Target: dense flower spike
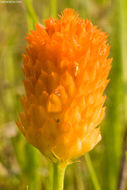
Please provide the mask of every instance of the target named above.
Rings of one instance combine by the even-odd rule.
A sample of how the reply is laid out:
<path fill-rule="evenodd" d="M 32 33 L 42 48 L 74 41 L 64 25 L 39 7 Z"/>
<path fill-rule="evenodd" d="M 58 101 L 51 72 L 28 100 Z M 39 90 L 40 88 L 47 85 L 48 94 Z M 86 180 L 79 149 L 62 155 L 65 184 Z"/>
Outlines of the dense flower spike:
<path fill-rule="evenodd" d="M 23 61 L 24 65 L 23 69 L 25 77 L 24 83 L 26 94 L 21 100 L 25 112 L 20 114 L 20 119 L 18 123 L 19 128 L 23 133 L 27 140 L 36 147 L 44 154 L 53 160 L 57 159 L 62 162 L 67 162 L 72 159 L 80 156 L 91 150 L 101 139 L 100 130 L 98 126 L 104 117 L 105 109 L 103 106 L 106 98 L 103 93 L 108 83 L 107 77 L 111 68 L 111 61 L 113 60 L 108 58 L 110 47 L 106 40 L 107 37 L 105 33 L 92 24 L 89 20 L 79 18 L 77 13 L 71 9 L 66 9 L 60 17 L 59 19 L 53 19 L 52 17 L 45 21 L 45 26 L 36 23 L 36 30 L 31 32 L 26 38 L 29 44 L 23 57 Z"/>

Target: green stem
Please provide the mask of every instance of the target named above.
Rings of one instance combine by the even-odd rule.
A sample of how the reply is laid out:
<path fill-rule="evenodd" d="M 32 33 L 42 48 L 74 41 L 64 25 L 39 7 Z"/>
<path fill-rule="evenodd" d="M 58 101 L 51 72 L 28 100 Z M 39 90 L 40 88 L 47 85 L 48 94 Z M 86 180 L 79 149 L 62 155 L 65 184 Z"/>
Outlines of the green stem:
<path fill-rule="evenodd" d="M 54 163 L 54 179 L 53 186 L 53 190 L 63 190 L 64 184 L 64 176 L 66 167 L 62 165 L 62 166 L 58 163 Z"/>
<path fill-rule="evenodd" d="M 51 16 L 55 18 L 56 18 L 57 14 L 57 0 L 51 0 Z"/>
<path fill-rule="evenodd" d="M 86 153 L 85 155 L 85 159 L 89 170 L 90 174 L 94 187 L 95 190 L 101 190 L 97 177 L 93 167 L 91 159 L 89 153 Z"/>

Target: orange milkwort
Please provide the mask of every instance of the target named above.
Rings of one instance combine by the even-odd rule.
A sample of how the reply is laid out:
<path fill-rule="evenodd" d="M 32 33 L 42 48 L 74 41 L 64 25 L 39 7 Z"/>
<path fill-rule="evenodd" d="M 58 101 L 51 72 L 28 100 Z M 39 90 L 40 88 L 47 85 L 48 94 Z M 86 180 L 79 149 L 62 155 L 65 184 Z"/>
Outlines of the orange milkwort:
<path fill-rule="evenodd" d="M 17 123 L 19 128 L 26 138 L 29 143 L 36 147 L 45 155 L 53 161 L 67 162 L 84 154 L 92 149 L 101 139 L 100 129 L 98 126 L 104 117 L 105 111 L 104 103 L 106 98 L 103 94 L 109 80 L 107 80 L 111 66 L 112 59 L 108 58 L 110 46 L 107 42 L 107 35 L 95 26 L 87 19 L 81 19 L 75 11 L 71 9 L 65 9 L 59 19 L 54 19 L 51 17 L 45 21 L 45 26 L 36 23 L 36 29 L 27 35 L 26 39 L 28 43 L 26 50 L 26 54 L 23 55 L 23 69 L 25 77 L 24 84 L 26 94 L 21 100 L 24 109 L 24 113 L 20 113 L 20 118 Z"/>

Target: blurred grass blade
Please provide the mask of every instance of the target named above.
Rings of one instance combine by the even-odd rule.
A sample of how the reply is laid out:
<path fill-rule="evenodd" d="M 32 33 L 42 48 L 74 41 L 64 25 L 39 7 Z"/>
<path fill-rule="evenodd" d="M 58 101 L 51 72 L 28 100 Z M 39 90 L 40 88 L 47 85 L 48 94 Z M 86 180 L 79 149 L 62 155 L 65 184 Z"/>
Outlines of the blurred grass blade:
<path fill-rule="evenodd" d="M 104 136 L 105 152 L 104 158 L 105 162 L 104 164 L 106 180 L 104 180 L 105 185 L 105 189 L 112 190 L 116 190 L 118 185 L 118 181 L 120 169 L 121 154 L 122 152 L 123 136 L 124 126 L 122 121 L 123 111 L 123 79 L 122 62 L 121 41 L 121 32 L 120 27 L 121 29 L 120 10 L 120 1 L 122 0 L 114 0 L 112 4 L 112 18 L 111 22 L 112 28 L 111 42 L 112 44 L 111 48 L 113 60 L 112 66 L 111 75 L 110 74 L 111 81 L 108 88 L 108 96 L 107 103 L 108 101 L 107 112 L 107 118 L 105 122 L 104 131 Z"/>
<path fill-rule="evenodd" d="M 92 179 L 93 185 L 95 190 L 101 190 L 97 177 L 94 169 L 92 163 L 89 153 L 86 153 L 85 156 L 85 158 L 87 165 L 90 175 L 91 179 Z"/>
<path fill-rule="evenodd" d="M 120 166 L 121 171 L 119 177 L 119 184 L 118 188 L 119 190 L 123 190 L 126 189 L 127 185 L 127 176 L 125 175 L 127 167 L 126 158 L 127 140 L 127 52 L 126 54 L 127 48 L 127 35 L 126 30 L 127 32 L 127 1 L 125 0 L 121 0 L 120 3 L 120 9 L 121 27 L 121 42 L 122 58 L 123 74 L 124 92 L 124 116 L 123 116 L 125 128 L 124 126 L 124 137 L 123 148 L 123 152 L 121 162 L 121 168 Z"/>
<path fill-rule="evenodd" d="M 51 16 L 54 18 L 58 17 L 57 16 L 57 0 L 50 0 L 51 2 Z"/>
<path fill-rule="evenodd" d="M 18 162 L 20 166 L 22 174 L 24 179 L 26 179 L 26 184 L 30 190 L 35 190 L 33 189 L 40 190 L 41 188 L 41 183 L 42 181 L 41 176 L 38 171 L 41 164 L 40 164 L 42 160 L 41 159 L 41 155 L 37 150 L 27 143 L 26 142 L 24 138 L 20 133 L 19 135 L 13 138 L 12 137 L 12 142 L 16 156 Z"/>
<path fill-rule="evenodd" d="M 125 101 L 124 105 L 125 117 L 124 117 L 126 121 L 126 125 L 127 123 L 127 31 L 126 33 L 127 29 L 127 1 L 125 0 L 121 0 L 120 3 L 121 24 L 121 42 L 122 54 L 123 70 L 124 87 L 124 93 L 125 91 L 124 96 L 125 96 L 124 99 L 124 103 Z"/>
<path fill-rule="evenodd" d="M 30 0 L 24 0 L 25 8 L 26 6 L 27 15 L 28 29 L 29 30 L 33 29 L 35 24 L 38 22 L 37 16 L 32 5 L 32 1 Z"/>
<path fill-rule="evenodd" d="M 32 190 L 37 189 L 35 190 L 40 190 L 42 181 L 41 177 L 38 172 L 40 166 L 41 161 L 41 157 L 37 150 L 35 149 L 25 141 L 21 134 L 12 140 L 13 145 L 17 159 L 19 163 L 23 176 L 26 180 L 26 185 L 28 185 L 28 189 Z M 32 5 L 32 1 L 30 0 L 24 0 L 24 5 L 25 3 L 27 17 L 28 31 L 34 28 L 34 26 L 38 21 L 37 17 L 34 11 L 34 9 Z"/>
<path fill-rule="evenodd" d="M 76 184 L 76 190 L 84 190 L 85 187 L 84 186 L 83 174 L 81 168 L 79 166 L 75 166 L 74 169 L 73 174 L 74 172 Z M 79 164 L 81 164 L 80 162 Z"/>

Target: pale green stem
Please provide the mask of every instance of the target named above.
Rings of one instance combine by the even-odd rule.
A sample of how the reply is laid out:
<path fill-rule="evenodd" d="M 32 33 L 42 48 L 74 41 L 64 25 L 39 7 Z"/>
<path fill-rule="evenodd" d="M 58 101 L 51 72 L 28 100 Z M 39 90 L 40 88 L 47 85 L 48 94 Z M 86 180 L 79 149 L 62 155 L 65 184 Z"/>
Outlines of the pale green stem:
<path fill-rule="evenodd" d="M 57 0 L 51 0 L 51 16 L 54 18 L 58 17 L 57 16 Z"/>
<path fill-rule="evenodd" d="M 54 175 L 53 186 L 53 190 L 63 190 L 64 184 L 64 177 L 66 166 L 63 166 L 62 164 L 62 166 L 58 163 L 54 163 Z"/>
<path fill-rule="evenodd" d="M 85 158 L 87 165 L 90 175 L 91 178 L 93 183 L 94 187 L 95 190 L 101 190 L 97 177 L 93 167 L 91 159 L 89 153 L 86 153 L 85 156 Z"/>

